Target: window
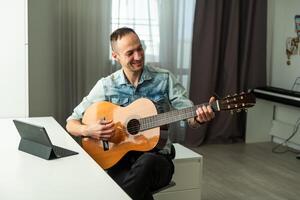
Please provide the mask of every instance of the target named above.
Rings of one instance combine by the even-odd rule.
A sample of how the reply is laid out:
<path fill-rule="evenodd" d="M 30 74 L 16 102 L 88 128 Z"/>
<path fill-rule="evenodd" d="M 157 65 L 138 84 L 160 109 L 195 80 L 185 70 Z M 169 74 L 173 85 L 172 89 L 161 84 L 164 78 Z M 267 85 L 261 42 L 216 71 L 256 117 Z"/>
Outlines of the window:
<path fill-rule="evenodd" d="M 159 62 L 159 27 L 158 4 L 157 0 L 112 0 L 112 17 L 111 24 L 112 32 L 118 28 L 126 26 L 134 29 L 139 36 L 144 47 L 145 51 L 145 55 L 146 62 Z"/>

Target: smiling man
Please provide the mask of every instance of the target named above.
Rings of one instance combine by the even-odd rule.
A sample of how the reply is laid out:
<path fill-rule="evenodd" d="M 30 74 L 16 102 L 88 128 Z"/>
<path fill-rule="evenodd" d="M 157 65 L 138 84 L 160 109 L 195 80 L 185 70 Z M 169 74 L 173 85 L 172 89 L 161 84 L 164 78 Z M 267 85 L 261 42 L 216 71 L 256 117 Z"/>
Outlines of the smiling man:
<path fill-rule="evenodd" d="M 115 32 L 116 33 L 111 35 L 112 57 L 117 61 L 119 62 L 127 78 L 131 78 L 130 83 L 134 85 L 135 86 L 137 86 L 138 81 L 144 65 L 144 51 L 137 35 L 133 32 L 126 34 L 126 32 L 122 33 L 122 29 L 118 31 L 121 33 Z"/>
<path fill-rule="evenodd" d="M 81 120 L 86 109 L 95 102 L 104 101 L 108 101 L 121 106 L 126 106 L 140 98 L 147 98 L 154 102 L 158 112 L 165 112 L 171 109 L 180 109 L 193 106 L 193 104 L 187 97 L 186 91 L 173 74 L 167 70 L 144 65 L 144 51 L 139 38 L 135 31 L 129 28 L 126 27 L 115 30 L 111 35 L 112 58 L 121 64 L 121 69 L 107 77 L 100 79 L 91 91 L 75 109 L 72 114 L 67 120 L 67 129 L 73 136 L 81 136 L 93 138 L 99 140 L 109 140 L 115 135 L 115 122 L 102 120 L 95 124 L 84 125 Z M 107 170 L 108 174 L 124 189 L 131 198 L 144 200 L 153 199 L 152 192 L 168 184 L 172 178 L 174 171 L 174 167 L 172 160 L 175 154 L 173 150 L 171 142 L 167 140 L 166 145 L 161 149 L 154 149 L 148 152 L 129 152 L 118 162 L 112 167 Z M 209 105 L 200 107 L 196 110 L 197 116 L 188 120 L 189 125 L 194 128 L 198 127 L 202 124 L 214 118 L 214 113 Z M 211 97 L 210 102 L 215 100 Z"/>

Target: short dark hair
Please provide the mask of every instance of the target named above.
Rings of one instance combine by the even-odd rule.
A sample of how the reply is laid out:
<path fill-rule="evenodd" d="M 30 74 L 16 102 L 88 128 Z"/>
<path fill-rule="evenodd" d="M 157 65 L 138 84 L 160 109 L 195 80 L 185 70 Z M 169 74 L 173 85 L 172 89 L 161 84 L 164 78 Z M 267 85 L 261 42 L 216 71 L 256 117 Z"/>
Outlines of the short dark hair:
<path fill-rule="evenodd" d="M 121 27 L 123 28 L 119 28 L 114 31 L 110 36 L 110 41 L 112 41 L 110 42 L 115 41 L 122 38 L 124 36 L 130 33 L 132 33 L 136 34 L 134 30 L 130 28 L 126 27 Z"/>
<path fill-rule="evenodd" d="M 112 34 L 111 32 L 110 39 L 112 50 L 114 50 L 113 45 L 113 43 L 120 39 L 124 36 L 130 33 L 133 33 L 137 35 L 135 31 L 132 29 L 127 27 L 124 27 L 116 29 Z"/>

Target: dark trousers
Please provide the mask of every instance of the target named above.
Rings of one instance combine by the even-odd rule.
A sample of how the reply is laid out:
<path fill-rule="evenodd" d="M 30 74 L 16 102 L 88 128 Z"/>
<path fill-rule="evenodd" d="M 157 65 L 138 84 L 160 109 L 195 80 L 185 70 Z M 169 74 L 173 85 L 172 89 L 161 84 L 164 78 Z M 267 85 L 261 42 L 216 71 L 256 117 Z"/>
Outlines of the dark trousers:
<path fill-rule="evenodd" d="M 174 167 L 171 156 L 165 155 L 160 154 L 156 152 L 129 152 L 115 165 L 112 168 L 108 169 L 108 173 L 121 188 L 134 200 L 153 200 L 152 192 L 156 190 L 169 184 L 172 178 L 174 171 Z"/>

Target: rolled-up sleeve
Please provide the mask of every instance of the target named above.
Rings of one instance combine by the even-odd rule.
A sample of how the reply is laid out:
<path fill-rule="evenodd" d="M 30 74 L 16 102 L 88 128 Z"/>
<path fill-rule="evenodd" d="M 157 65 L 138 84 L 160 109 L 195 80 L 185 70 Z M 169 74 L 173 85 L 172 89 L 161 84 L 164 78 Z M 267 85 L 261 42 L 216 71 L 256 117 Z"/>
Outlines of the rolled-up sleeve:
<path fill-rule="evenodd" d="M 104 90 L 103 79 L 100 79 L 92 89 L 88 95 L 84 97 L 80 104 L 79 105 L 75 107 L 72 114 L 67 118 L 67 121 L 73 119 L 79 120 L 82 118 L 85 111 L 90 105 L 96 102 L 105 100 Z"/>

